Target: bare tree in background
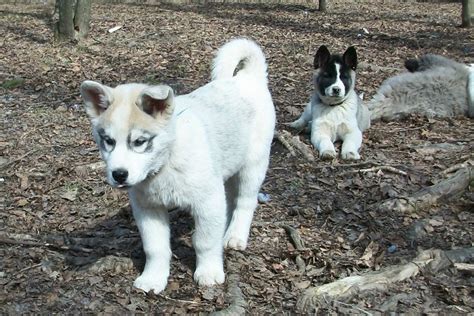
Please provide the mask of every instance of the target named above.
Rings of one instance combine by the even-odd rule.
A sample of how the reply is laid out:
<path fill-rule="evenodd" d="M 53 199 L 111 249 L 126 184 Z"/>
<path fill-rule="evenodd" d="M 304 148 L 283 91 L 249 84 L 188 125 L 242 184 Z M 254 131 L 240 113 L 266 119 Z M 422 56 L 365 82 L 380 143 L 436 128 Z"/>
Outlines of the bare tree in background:
<path fill-rule="evenodd" d="M 85 37 L 86 37 L 89 32 L 89 27 L 91 8 L 91 0 L 56 0 L 59 16 L 59 20 L 55 26 L 55 40 L 59 41 L 72 40 L 80 40 Z"/>
<path fill-rule="evenodd" d="M 462 26 L 465 27 L 472 27 L 472 26 L 474 22 L 474 0 L 462 0 Z"/>
<path fill-rule="evenodd" d="M 319 0 L 319 11 L 322 12 L 326 12 L 327 10 L 327 0 Z"/>

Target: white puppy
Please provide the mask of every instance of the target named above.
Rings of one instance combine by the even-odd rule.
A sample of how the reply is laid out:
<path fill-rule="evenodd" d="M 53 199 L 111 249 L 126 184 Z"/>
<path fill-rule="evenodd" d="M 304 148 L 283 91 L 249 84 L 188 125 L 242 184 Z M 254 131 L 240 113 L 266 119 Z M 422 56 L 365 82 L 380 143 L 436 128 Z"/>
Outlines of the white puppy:
<path fill-rule="evenodd" d="M 318 151 L 322 159 L 332 159 L 336 157 L 336 152 L 333 143 L 338 140 L 342 140 L 341 159 L 360 159 L 359 151 L 362 141 L 362 131 L 370 127 L 370 113 L 357 95 L 354 89 L 355 83 L 355 72 L 357 65 L 357 55 L 354 47 L 349 47 L 342 57 L 338 55 L 331 55 L 329 51 L 325 46 L 321 46 L 316 53 L 314 61 L 315 72 L 314 79 L 314 93 L 300 118 L 289 125 L 298 130 L 305 129 L 310 123 L 311 131 L 311 142 Z"/>
<path fill-rule="evenodd" d="M 174 96 L 172 89 L 167 85 L 151 86 L 140 84 L 124 84 L 113 88 L 91 81 L 85 81 L 81 86 L 81 93 L 93 126 L 93 133 L 107 166 L 108 183 L 116 187 L 127 188 L 135 219 L 141 235 L 146 258 L 146 264 L 143 272 L 134 283 L 136 287 L 146 291 L 161 292 L 166 286 L 169 274 L 171 254 L 168 210 L 176 207 L 189 210 L 195 220 L 195 231 L 193 241 L 197 257 L 194 279 L 200 285 L 212 285 L 224 282 L 223 257 L 223 246 L 245 250 L 253 214 L 257 204 L 257 196 L 268 166 L 275 121 L 274 107 L 267 85 L 267 66 L 262 51 L 254 42 L 244 39 L 236 39 L 223 46 L 219 51 L 214 61 L 211 82 L 187 95 Z M 234 76 L 238 63 L 243 63 L 242 67 Z M 227 205 L 232 205 L 229 209 L 228 221 L 226 213 Z"/>

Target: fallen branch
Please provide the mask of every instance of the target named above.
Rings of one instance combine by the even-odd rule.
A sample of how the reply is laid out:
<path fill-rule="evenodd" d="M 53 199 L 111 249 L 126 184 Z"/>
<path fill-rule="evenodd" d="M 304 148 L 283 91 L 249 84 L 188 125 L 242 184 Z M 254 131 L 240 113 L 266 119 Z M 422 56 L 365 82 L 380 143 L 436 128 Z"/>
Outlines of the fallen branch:
<path fill-rule="evenodd" d="M 441 172 L 442 173 L 440 174 L 445 176 L 449 174 L 459 170 L 459 169 L 468 168 L 474 166 L 474 160 L 469 159 L 469 160 L 466 161 L 462 163 L 454 165 L 448 168 Z"/>
<path fill-rule="evenodd" d="M 451 266 L 455 263 L 469 261 L 474 258 L 474 247 L 459 249 L 447 251 L 437 250 L 426 250 L 421 252 L 415 259 L 408 263 L 389 267 L 377 272 L 370 272 L 362 275 L 347 277 L 334 282 L 317 287 L 308 288 L 299 299 L 297 303 L 297 307 L 300 312 L 307 313 L 326 305 L 332 301 L 343 299 L 347 299 L 361 292 L 372 290 L 386 290 L 390 284 L 408 279 L 422 273 L 428 272 L 433 274 L 441 270 Z"/>
<path fill-rule="evenodd" d="M 474 179 L 474 167 L 459 169 L 454 175 L 432 186 L 424 188 L 413 195 L 408 197 L 397 198 L 385 201 L 380 204 L 379 208 L 386 210 L 402 212 L 414 212 L 421 209 L 424 209 L 441 201 L 450 199 L 463 193 L 465 190 Z"/>
<path fill-rule="evenodd" d="M 287 131 L 284 130 L 280 132 L 275 132 L 275 136 L 289 151 L 292 156 L 296 156 L 296 151 L 300 152 L 304 158 L 309 161 L 313 161 L 315 160 L 313 152 L 310 147 L 300 140 L 298 136 L 293 136 Z"/>
<path fill-rule="evenodd" d="M 66 251 L 73 251 L 84 252 L 88 253 L 93 252 L 93 249 L 85 248 L 80 246 L 72 245 L 71 246 L 55 244 L 39 241 L 32 239 L 23 239 L 12 237 L 5 235 L 1 234 L 0 237 L 0 244 L 6 244 L 26 246 L 37 247 L 44 247 L 61 250 Z"/>
<path fill-rule="evenodd" d="M 291 135 L 286 131 L 282 131 L 281 133 L 275 131 L 275 136 L 290 153 L 291 156 L 296 156 L 296 154 L 295 150 L 288 140 L 291 139 Z"/>
<path fill-rule="evenodd" d="M 455 263 L 454 266 L 457 270 L 467 272 L 473 273 L 474 271 L 474 264 L 464 263 Z"/>
<path fill-rule="evenodd" d="M 374 172 L 385 171 L 390 172 L 401 175 L 406 176 L 407 174 L 406 172 L 395 168 L 391 166 L 385 165 L 383 166 L 375 166 L 370 168 L 362 169 L 351 171 L 346 172 L 346 174 L 349 173 L 361 173 Z"/>

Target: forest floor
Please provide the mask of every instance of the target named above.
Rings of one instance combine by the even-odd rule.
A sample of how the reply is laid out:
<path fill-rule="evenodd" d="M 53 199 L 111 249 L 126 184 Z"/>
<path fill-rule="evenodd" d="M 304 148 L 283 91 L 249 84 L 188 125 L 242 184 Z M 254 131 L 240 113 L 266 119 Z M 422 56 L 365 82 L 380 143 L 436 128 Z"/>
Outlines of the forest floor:
<path fill-rule="evenodd" d="M 288 130 L 285 124 L 299 115 L 310 96 L 313 56 L 319 45 L 326 44 L 331 51 L 341 53 L 350 45 L 356 45 L 360 62 L 356 88 L 369 99 L 383 80 L 402 71 L 404 59 L 427 53 L 438 53 L 462 62 L 474 62 L 474 32 L 459 27 L 461 4 L 345 4 L 340 2 L 324 14 L 309 6 L 223 4 L 135 6 L 129 5 L 93 5 L 90 39 L 82 43 L 54 44 L 51 28 L 52 7 L 25 5 L 0 5 L 0 163 L 1 212 L 0 217 L 0 313 L 5 314 L 36 313 L 46 314 L 109 313 L 208 313 L 229 307 L 228 284 L 211 288 L 199 288 L 192 280 L 195 258 L 190 239 L 193 223 L 185 212 L 174 211 L 172 215 L 172 270 L 167 289 L 160 295 L 145 294 L 131 286 L 143 267 L 144 255 L 126 194 L 106 184 L 97 148 L 91 136 L 90 124 L 79 98 L 79 85 L 85 78 L 111 85 L 128 82 L 169 83 L 181 94 L 189 92 L 209 81 L 210 63 L 217 48 L 233 37 L 246 36 L 255 39 L 262 47 L 269 62 L 269 82 L 277 112 L 277 131 Z M 361 153 L 362 158 L 359 162 L 307 160 L 301 155 L 293 156 L 276 138 L 272 147 L 271 163 L 262 191 L 270 195 L 271 201 L 260 205 L 255 215 L 248 247 L 244 252 L 226 251 L 226 271 L 238 276 L 249 314 L 295 313 L 297 300 L 306 288 L 410 261 L 423 249 L 433 248 L 447 250 L 472 246 L 474 227 L 474 194 L 472 187 L 456 198 L 416 212 L 387 211 L 373 206 L 386 199 L 407 196 L 442 179 L 444 170 L 454 165 L 473 159 L 474 120 L 465 118 L 434 119 L 412 116 L 401 122 L 377 122 L 365 133 Z M 474 312 L 473 276 L 450 267 L 435 274 L 423 273 L 407 280 L 389 285 L 385 291 L 362 292 L 346 300 L 328 302 L 319 308 L 319 313 L 375 314 L 385 312 L 462 314 Z M 296 229 L 305 245 L 304 250 L 296 250 L 284 227 L 284 223 Z M 116 25 L 123 28 L 112 33 L 107 32 Z M 303 260 L 303 269 L 298 268 L 297 257 Z M 308 144 L 308 135 L 299 135 Z"/>

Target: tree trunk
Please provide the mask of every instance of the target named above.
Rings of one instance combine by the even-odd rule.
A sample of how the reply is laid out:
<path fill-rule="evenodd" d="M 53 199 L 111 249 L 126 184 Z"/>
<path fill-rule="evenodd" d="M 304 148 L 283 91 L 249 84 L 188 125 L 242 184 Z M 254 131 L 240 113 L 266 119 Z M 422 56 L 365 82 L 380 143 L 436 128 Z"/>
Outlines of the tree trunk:
<path fill-rule="evenodd" d="M 327 0 L 319 0 L 319 11 L 322 12 L 326 12 L 327 10 Z"/>
<path fill-rule="evenodd" d="M 58 41 L 77 40 L 78 41 L 87 36 L 89 29 L 91 6 L 91 0 L 58 0 L 59 15 L 59 19 L 55 29 L 55 39 Z"/>
<path fill-rule="evenodd" d="M 474 23 L 474 0 L 463 0 L 462 3 L 462 27 L 471 27 Z"/>
<path fill-rule="evenodd" d="M 91 0 L 77 0 L 74 21 L 74 27 L 77 33 L 77 39 L 81 39 L 86 37 L 88 35 L 89 31 L 91 8 Z"/>

